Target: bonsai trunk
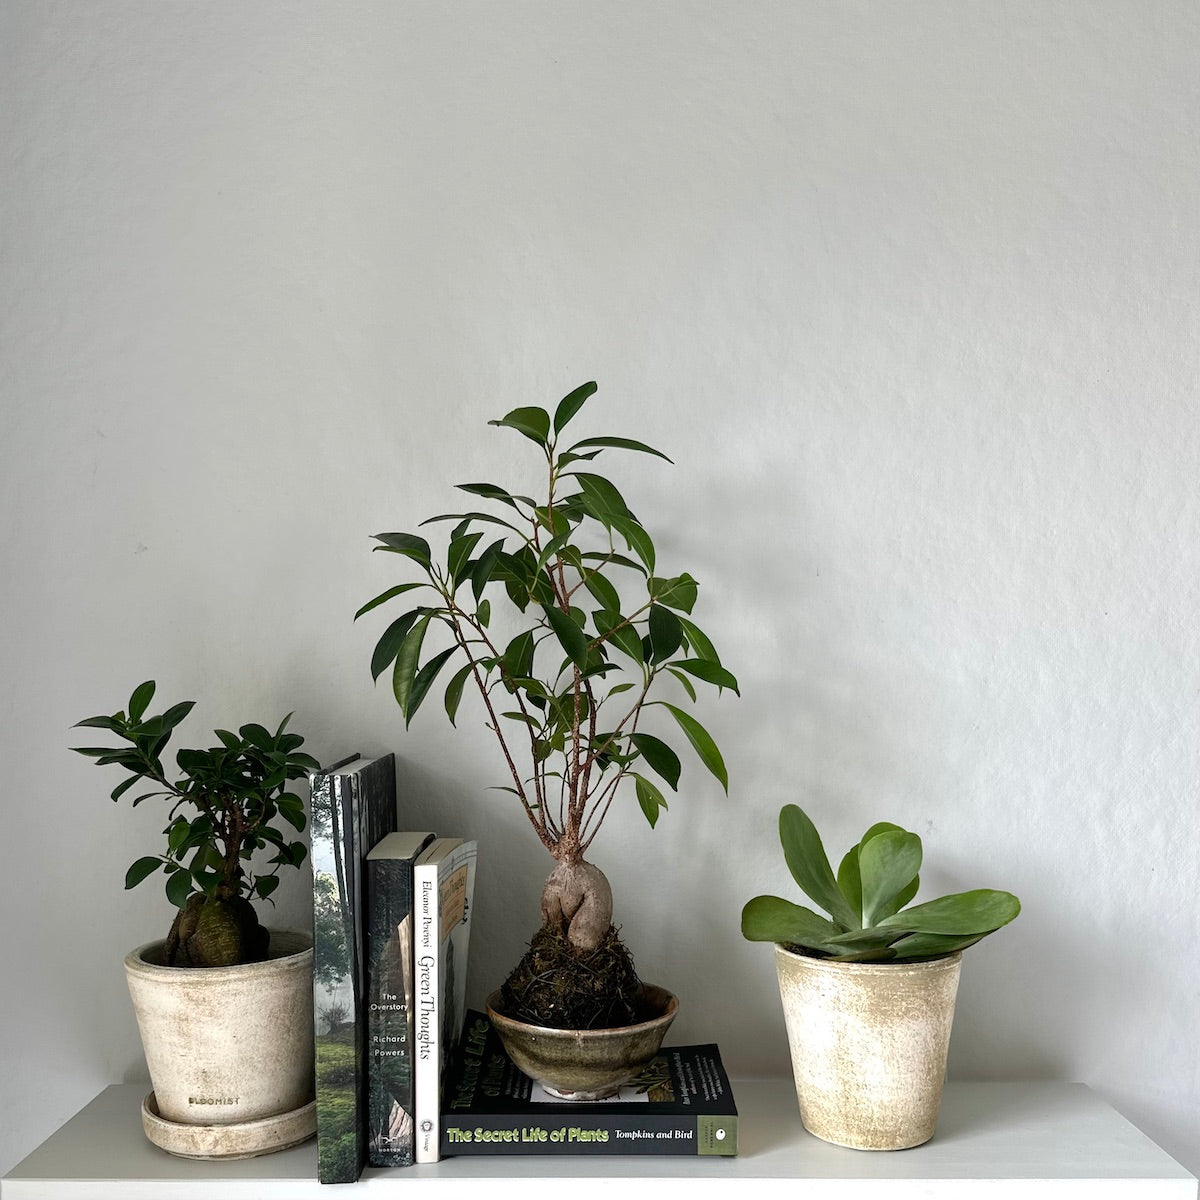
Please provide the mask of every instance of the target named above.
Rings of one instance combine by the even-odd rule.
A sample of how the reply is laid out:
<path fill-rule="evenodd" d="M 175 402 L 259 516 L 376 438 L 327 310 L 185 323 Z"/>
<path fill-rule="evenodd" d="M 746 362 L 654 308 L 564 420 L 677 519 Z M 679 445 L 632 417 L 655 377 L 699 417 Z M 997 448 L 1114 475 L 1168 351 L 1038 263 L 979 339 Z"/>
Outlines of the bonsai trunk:
<path fill-rule="evenodd" d="M 542 895 L 541 910 L 544 928 L 564 936 L 576 952 L 590 952 L 596 950 L 606 938 L 612 923 L 613 906 L 611 886 L 603 872 L 578 856 L 561 860 L 546 882 Z"/>

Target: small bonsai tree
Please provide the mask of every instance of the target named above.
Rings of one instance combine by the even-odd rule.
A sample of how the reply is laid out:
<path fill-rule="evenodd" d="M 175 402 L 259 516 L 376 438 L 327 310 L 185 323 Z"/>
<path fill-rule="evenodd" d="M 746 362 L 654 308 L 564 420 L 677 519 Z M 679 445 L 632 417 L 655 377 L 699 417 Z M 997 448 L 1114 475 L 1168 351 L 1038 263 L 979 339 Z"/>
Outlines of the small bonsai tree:
<path fill-rule="evenodd" d="M 780 839 L 789 870 L 802 891 L 829 915 L 828 919 L 802 905 L 771 895 L 756 896 L 744 906 L 741 921 L 742 934 L 749 940 L 775 942 L 809 955 L 841 961 L 908 962 L 943 956 L 964 949 L 1013 920 L 1020 913 L 1019 899 L 1004 890 L 980 889 L 945 896 L 906 908 L 917 894 L 923 852 L 920 836 L 889 823 L 874 824 L 843 858 L 835 877 L 818 833 L 810 818 L 796 805 L 785 805 L 779 816 Z"/>
<path fill-rule="evenodd" d="M 630 780 L 640 808 L 652 828 L 667 805 L 660 783 L 677 790 L 681 761 L 667 740 L 645 727 L 652 712 L 668 718 L 727 791 L 727 772 L 719 749 L 705 728 L 679 705 L 658 697 L 666 679 L 694 702 L 697 683 L 738 691 L 710 640 L 691 619 L 699 588 L 691 574 L 659 575 L 654 542 L 614 484 L 589 466 L 605 450 L 625 450 L 671 461 L 643 442 L 621 437 L 589 437 L 565 445 L 565 430 L 597 386 L 588 382 L 565 396 L 552 414 L 539 407 L 518 408 L 490 424 L 514 430 L 536 444 L 544 462 L 545 484 L 537 500 L 490 483 L 459 483 L 460 490 L 494 504 L 497 512 L 472 511 L 436 516 L 425 522 L 453 522 L 445 554 L 436 558 L 426 538 L 410 533 L 379 533 L 377 548 L 415 563 L 423 579 L 395 585 L 362 607 L 356 617 L 414 590 L 426 601 L 393 620 L 377 642 L 371 666 L 375 679 L 391 669 L 394 694 L 409 724 L 444 668 L 458 661 L 444 692 L 444 709 L 453 723 L 468 682 L 477 691 L 509 772 L 510 791 L 556 864 L 541 893 L 542 928 L 530 949 L 537 967 L 510 977 L 504 1001 L 511 1014 L 540 1023 L 580 1027 L 635 1019 L 637 977 L 612 925 L 612 892 L 604 873 L 586 857 L 625 780 Z M 523 618 L 513 623 L 492 614 L 493 598 L 506 597 Z M 565 997 L 563 977 L 573 969 L 589 999 Z"/>
<path fill-rule="evenodd" d="M 250 897 L 267 900 L 279 884 L 279 868 L 301 866 L 308 850 L 301 840 L 289 840 L 276 820 L 280 818 L 299 832 L 305 828 L 303 801 L 286 791 L 288 783 L 319 767 L 315 759 L 298 751 L 304 738 L 287 730 L 290 714 L 273 734 L 260 724 L 246 724 L 236 733 L 216 729 L 220 745 L 207 750 L 179 749 L 175 759 L 182 776 L 172 783 L 161 759 L 172 733 L 194 707 L 194 701 L 184 701 L 155 716 L 145 715 L 156 688 L 151 680 L 134 689 L 126 711 L 91 717 L 75 726 L 104 729 L 129 744 L 123 748 L 83 747 L 73 749 L 102 765 L 119 765 L 131 774 L 110 793 L 114 802 L 141 781 L 153 786 L 133 799 L 134 806 L 151 797 L 169 801 L 166 853 L 138 858 L 127 871 L 125 886 L 132 889 L 160 869 L 166 873 L 166 896 L 178 909 L 164 948 L 165 965 L 211 967 L 265 960 L 270 936 L 260 923 Z M 268 872 L 255 871 L 250 863 L 257 851 L 274 848 Z"/>

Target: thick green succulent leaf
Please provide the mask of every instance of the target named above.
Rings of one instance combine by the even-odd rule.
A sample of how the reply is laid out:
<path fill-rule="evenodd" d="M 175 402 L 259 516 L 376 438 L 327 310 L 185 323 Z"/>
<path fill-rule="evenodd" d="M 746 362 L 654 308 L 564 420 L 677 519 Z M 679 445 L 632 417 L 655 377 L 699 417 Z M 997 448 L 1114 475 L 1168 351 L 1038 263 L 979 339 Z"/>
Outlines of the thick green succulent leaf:
<path fill-rule="evenodd" d="M 728 795 L 728 774 L 721 754 L 711 736 L 703 726 L 686 712 L 666 702 L 660 702 L 670 712 L 685 734 L 703 763 L 722 785 L 724 790 Z"/>
<path fill-rule="evenodd" d="M 563 429 L 578 412 L 589 397 L 596 393 L 598 389 L 597 384 L 592 380 L 574 389 L 560 401 L 555 411 L 553 421 L 553 428 L 556 435 Z"/>
<path fill-rule="evenodd" d="M 743 936 L 749 940 L 793 944 L 811 949 L 824 950 L 830 938 L 838 935 L 841 931 L 838 927 L 812 910 L 782 898 L 770 895 L 754 897 L 744 906 L 741 916 L 741 929 Z"/>
<path fill-rule="evenodd" d="M 851 848 L 846 854 L 839 865 L 836 878 L 839 889 L 856 918 L 854 925 L 862 925 L 862 887 L 859 863 L 860 844 Z"/>
<path fill-rule="evenodd" d="M 840 891 L 824 849 L 820 836 L 810 818 L 797 805 L 789 804 L 781 810 L 779 822 L 780 838 L 786 862 L 794 879 L 804 893 L 831 916 L 845 930 L 855 929 L 859 924 L 858 917 Z"/>
<path fill-rule="evenodd" d="M 867 927 L 877 924 L 882 909 L 891 903 L 917 876 L 922 862 L 922 844 L 918 835 L 901 830 L 882 831 L 859 845 L 859 866 L 862 894 L 862 924 Z"/>
<path fill-rule="evenodd" d="M 665 798 L 655 784 L 636 772 L 631 772 L 635 780 L 635 788 L 638 801 L 643 813 L 651 827 L 655 827 L 660 810 L 664 810 L 668 807 Z"/>
<path fill-rule="evenodd" d="M 965 935 L 944 935 L 920 933 L 915 933 L 904 936 L 892 944 L 891 949 L 896 959 L 905 961 L 939 957 L 966 949 L 974 944 L 987 934 Z"/>
<path fill-rule="evenodd" d="M 501 418 L 489 421 L 488 425 L 512 428 L 538 444 L 545 446 L 549 440 L 551 422 L 549 414 L 538 406 L 518 407 Z"/>
<path fill-rule="evenodd" d="M 642 732 L 636 732 L 630 735 L 630 740 L 653 770 L 664 779 L 673 790 L 677 790 L 681 771 L 681 764 L 678 757 L 669 745 L 653 735 Z"/>
<path fill-rule="evenodd" d="M 900 929 L 908 932 L 947 935 L 981 935 L 992 932 L 1013 920 L 1020 912 L 1020 901 L 1009 892 L 989 889 L 977 889 L 944 896 L 904 910 L 881 921 L 879 926 Z"/>

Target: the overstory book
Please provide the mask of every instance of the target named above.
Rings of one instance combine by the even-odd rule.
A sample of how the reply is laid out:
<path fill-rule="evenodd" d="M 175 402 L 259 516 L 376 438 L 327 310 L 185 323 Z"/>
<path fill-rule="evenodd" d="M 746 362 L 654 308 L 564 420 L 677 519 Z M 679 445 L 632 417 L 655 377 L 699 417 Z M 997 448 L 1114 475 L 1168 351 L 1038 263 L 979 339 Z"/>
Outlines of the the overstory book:
<path fill-rule="evenodd" d="M 520 1154 L 625 1155 L 737 1155 L 738 1115 L 730 1084 L 715 1044 L 662 1048 L 657 1057 L 613 1098 L 595 1102 L 561 1101 L 553 1097 L 513 1065 L 485 1014 L 468 1012 L 462 1037 L 445 1081 L 441 1147 L 443 1155 Z"/>
<path fill-rule="evenodd" d="M 440 1156 L 441 1083 L 450 1054 L 459 1041 L 465 1015 L 467 965 L 478 843 L 454 838 L 438 838 L 418 858 L 414 867 L 414 986 L 415 990 L 414 1071 L 416 1118 L 414 1158 L 417 1163 L 436 1162 Z"/>
<path fill-rule="evenodd" d="M 311 856 L 314 908 L 314 999 L 319 1181 L 326 1183 L 356 1182 L 366 1159 L 366 1097 L 364 996 L 363 863 L 368 850 L 397 826 L 394 754 L 366 759 L 356 756 L 311 775 Z"/>
<path fill-rule="evenodd" d="M 366 986 L 368 1163 L 381 1167 L 407 1166 L 413 1162 L 414 1138 L 413 1076 L 414 992 L 413 965 L 413 860 L 435 838 L 433 832 L 392 832 L 373 846 L 366 858 Z"/>

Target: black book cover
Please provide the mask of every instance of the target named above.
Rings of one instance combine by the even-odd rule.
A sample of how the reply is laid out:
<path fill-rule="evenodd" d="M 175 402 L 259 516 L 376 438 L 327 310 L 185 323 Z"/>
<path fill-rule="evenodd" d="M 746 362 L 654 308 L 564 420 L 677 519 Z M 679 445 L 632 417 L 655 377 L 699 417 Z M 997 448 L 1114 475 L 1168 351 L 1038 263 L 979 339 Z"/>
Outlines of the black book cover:
<path fill-rule="evenodd" d="M 443 1156 L 475 1154 L 553 1154 L 736 1155 L 738 1118 L 732 1090 L 715 1044 L 666 1048 L 613 1099 L 596 1102 L 557 1101 L 515 1067 L 485 1015 L 472 1011 L 467 1013 L 462 1039 L 451 1062 L 444 1093 L 441 1146 Z"/>

